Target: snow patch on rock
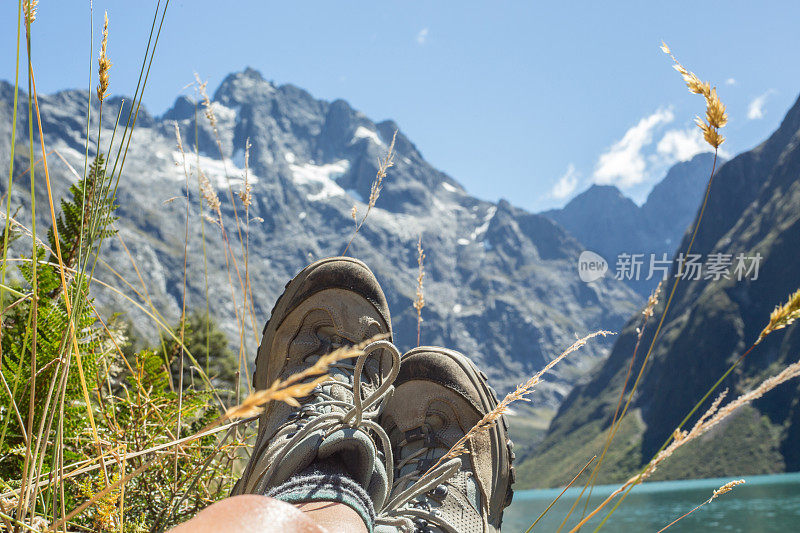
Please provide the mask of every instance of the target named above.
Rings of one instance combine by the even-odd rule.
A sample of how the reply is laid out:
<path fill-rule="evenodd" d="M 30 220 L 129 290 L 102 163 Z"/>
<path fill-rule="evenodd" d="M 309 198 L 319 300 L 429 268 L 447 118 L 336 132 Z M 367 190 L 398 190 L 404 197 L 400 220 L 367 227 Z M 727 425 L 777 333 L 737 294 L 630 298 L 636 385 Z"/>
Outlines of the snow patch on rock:
<path fill-rule="evenodd" d="M 343 159 L 334 163 L 319 165 L 308 163 L 300 165 L 294 164 L 290 164 L 293 181 L 298 184 L 311 188 L 315 191 L 305 197 L 310 201 L 317 201 L 339 196 L 343 196 L 346 194 L 343 188 L 336 183 L 335 179 L 345 174 L 349 167 L 349 161 Z"/>
<path fill-rule="evenodd" d="M 228 158 L 225 162 L 203 155 L 199 155 L 199 167 L 202 172 L 216 188 L 221 189 L 230 187 L 241 187 L 244 183 L 245 170 Z M 174 173 L 174 178 L 180 181 L 185 180 L 184 167 L 184 155 L 176 149 L 172 154 Z M 187 172 L 195 173 L 198 159 L 196 154 L 187 155 L 185 163 Z M 248 174 L 248 183 L 253 184 L 259 182 L 259 177 L 249 170 Z"/>
<path fill-rule="evenodd" d="M 477 240 L 485 234 L 488 229 L 489 224 L 491 220 L 494 216 L 498 207 L 492 205 L 487 211 L 486 215 L 482 224 L 475 229 L 469 237 L 473 240 Z"/>
<path fill-rule="evenodd" d="M 237 109 L 227 107 L 223 105 L 218 102 L 214 102 L 213 105 L 214 114 L 219 121 L 228 122 L 228 121 L 233 122 L 235 121 L 237 114 Z"/>
<path fill-rule="evenodd" d="M 373 142 L 378 145 L 384 145 L 380 138 L 376 132 L 367 128 L 363 126 L 358 126 L 354 133 L 353 138 L 353 142 L 355 142 L 359 139 L 364 138 L 369 139 Z"/>

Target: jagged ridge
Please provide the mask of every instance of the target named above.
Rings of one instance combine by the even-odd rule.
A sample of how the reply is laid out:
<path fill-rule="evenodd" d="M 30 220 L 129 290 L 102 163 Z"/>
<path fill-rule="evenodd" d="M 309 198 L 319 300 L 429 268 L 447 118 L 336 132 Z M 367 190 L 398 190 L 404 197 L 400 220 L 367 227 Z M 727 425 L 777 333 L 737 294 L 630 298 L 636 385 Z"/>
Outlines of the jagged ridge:
<path fill-rule="evenodd" d="M 352 247 L 352 253 L 368 263 L 382 282 L 392 310 L 397 342 L 404 350 L 416 343 L 416 316 L 412 306 L 416 283 L 416 239 L 421 233 L 427 254 L 425 288 L 427 307 L 423 310 L 422 343 L 445 345 L 463 351 L 483 366 L 499 390 L 509 389 L 533 373 L 573 341 L 575 335 L 602 328 L 616 330 L 641 300 L 629 288 L 610 278 L 586 285 L 577 277 L 576 264 L 582 246 L 551 219 L 516 208 L 504 201 L 494 204 L 470 197 L 456 181 L 429 165 L 411 141 L 398 132 L 397 155 L 379 201 Z M 362 213 L 379 157 L 383 156 L 397 126 L 391 121 L 375 123 L 343 101 L 325 102 L 292 85 L 275 86 L 250 69 L 226 77 L 213 97 L 225 164 L 223 169 L 213 133 L 200 108 L 197 132 L 201 169 L 216 186 L 223 201 L 228 236 L 237 241 L 224 170 L 237 193 L 242 181 L 245 141 L 251 141 L 250 181 L 254 189 L 250 215 L 263 221 L 251 222 L 249 270 L 259 328 L 287 279 L 312 259 L 340 253 L 352 231 L 351 207 L 355 204 Z M 179 124 L 189 167 L 194 166 L 195 104 L 181 96 L 163 117 L 153 117 L 142 110 L 118 191 L 120 232 L 143 274 L 148 296 L 169 321 L 177 320 L 182 289 L 184 204 L 164 201 L 184 195 L 183 159 L 176 147 L 173 120 Z M 86 91 L 64 91 L 40 100 L 46 141 L 78 169 L 83 167 Z M 234 340 L 238 341 L 223 244 L 215 227 L 206 224 L 211 309 Z M 205 308 L 201 229 L 196 178 L 192 174 L 189 186 L 192 209 L 189 242 L 188 307 Z M 596 343 L 559 366 L 549 384 L 541 386 L 537 405 L 554 408 L 573 383 L 607 348 Z M 120 241 L 112 240 L 104 245 L 104 260 L 144 294 Z M 98 288 L 95 295 L 106 309 L 124 309 L 143 331 L 152 322 L 127 302 Z M 49 160 L 56 195 L 62 194 L 73 178 L 56 157 Z M 0 88 L 0 124 L 11 122 L 7 84 Z M 109 133 L 120 101 L 107 100 L 103 129 Z M 124 289 L 124 284 L 101 265 L 96 276 Z M 13 190 L 15 204 L 26 206 L 25 186 Z M 258 339 L 250 333 L 245 339 L 248 355 L 253 353 Z M 18 172 L 28 167 L 23 150 L 19 151 Z M 234 273 L 238 307 L 241 311 L 241 293 Z M 20 116 L 20 131 L 25 131 L 25 116 Z M 0 152 L 7 159 L 7 145 Z"/>

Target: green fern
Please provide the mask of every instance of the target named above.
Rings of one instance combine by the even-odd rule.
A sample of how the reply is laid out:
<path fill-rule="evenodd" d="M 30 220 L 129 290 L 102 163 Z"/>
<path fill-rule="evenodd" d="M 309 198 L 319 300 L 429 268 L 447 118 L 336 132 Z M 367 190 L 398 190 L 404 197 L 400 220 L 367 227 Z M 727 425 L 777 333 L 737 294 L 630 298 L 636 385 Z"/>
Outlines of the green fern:
<path fill-rule="evenodd" d="M 63 429 L 64 440 L 62 445 L 64 461 L 68 463 L 85 457 L 84 443 L 89 442 L 85 433 L 86 405 L 82 394 L 74 347 L 80 354 L 82 374 L 93 384 L 97 381 L 98 363 L 102 355 L 100 331 L 90 304 L 88 281 L 85 276 L 67 276 L 72 315 L 71 321 L 63 290 L 61 274 L 56 258 L 51 255 L 47 261 L 45 247 L 35 247 L 35 257 L 24 257 L 12 286 L 14 293 L 27 295 L 13 302 L 2 302 L 5 309 L 2 319 L 2 358 L 0 370 L 10 387 L 0 389 L 0 407 L 3 413 L 0 425 L 0 477 L 18 484 L 26 456 L 13 453 L 24 441 L 25 428 L 20 426 L 20 418 L 34 429 L 46 422 L 52 429 L 60 422 Z M 57 221 L 59 242 L 66 267 L 73 266 L 78 257 L 88 257 L 99 239 L 112 234 L 108 226 L 115 208 L 113 201 L 108 195 L 109 183 L 103 171 L 106 162 L 100 153 L 95 159 L 87 176 L 70 187 L 70 198 L 61 201 L 62 212 Z M 54 463 L 54 446 L 43 445 L 44 458 L 40 473 L 46 474 Z M 51 227 L 48 233 L 51 249 L 55 249 L 55 233 Z M 32 331 L 36 332 L 36 347 L 32 348 Z M 75 331 L 75 345 L 71 344 L 71 331 Z M 63 409 L 59 409 L 63 391 Z M 36 314 L 31 312 L 35 300 Z"/>
<path fill-rule="evenodd" d="M 70 186 L 71 200 L 61 200 L 61 213 L 56 222 L 60 250 L 65 266 L 72 267 L 78 257 L 87 257 L 95 244 L 100 240 L 115 233 L 107 227 L 117 218 L 112 216 L 116 206 L 113 198 L 109 196 L 110 186 L 110 179 L 105 172 L 105 158 L 102 152 L 95 157 L 85 178 Z M 48 239 L 52 250 L 56 250 L 55 235 L 52 228 L 48 232 Z M 51 256 L 51 262 L 55 262 L 57 258 Z"/>
<path fill-rule="evenodd" d="M 0 387 L 0 487 L 19 489 L 27 448 L 19 419 L 37 429 L 43 421 L 52 420 L 51 428 L 62 427 L 63 439 L 56 445 L 56 430 L 45 436 L 40 474 L 47 476 L 56 466 L 56 449 L 63 453 L 64 465 L 98 455 L 94 439 L 87 429 L 87 408 L 82 392 L 58 258 L 37 247 L 35 259 L 22 262 L 12 292 L 29 296 L 2 303 L 7 309 L 2 318 L 2 357 L 0 369 L 12 393 Z M 146 449 L 173 441 L 180 415 L 180 435 L 194 434 L 220 414 L 211 401 L 212 391 L 197 389 L 189 378 L 180 396 L 170 385 L 170 369 L 164 363 L 164 354 L 155 350 L 121 353 L 110 339 L 94 314 L 87 275 L 67 276 L 77 348 L 90 395 L 91 408 L 101 442 L 113 449 Z M 231 490 L 230 472 L 218 461 L 199 469 L 216 450 L 217 436 L 207 436 L 184 447 L 177 456 L 170 450 L 162 451 L 161 463 L 138 476 L 126 486 L 124 531 L 165 530 Z M 61 201 L 61 213 L 55 224 L 64 265 L 86 273 L 89 258 L 98 252 L 99 243 L 114 232 L 110 228 L 115 207 L 109 180 L 104 173 L 105 161 L 101 153 L 94 160 L 86 178 L 70 186 L 70 197 Z M 184 330 L 185 341 L 199 354 L 213 359 L 219 382 L 231 382 L 234 362 L 223 334 L 213 326 L 204 327 L 208 319 L 191 313 Z M 109 465 L 107 475 L 98 471 L 66 483 L 63 494 L 65 508 L 71 509 L 152 458 L 140 455 L 123 464 Z M 72 522 L 88 530 L 119 530 L 116 503 L 120 492 L 116 489 Z M 38 516 L 52 516 L 63 495 L 56 486 L 46 486 L 35 504 Z M 32 374 L 34 352 L 27 341 L 36 327 L 35 378 Z M 56 250 L 56 231 L 47 231 L 51 250 Z M 193 482 L 203 489 L 187 495 L 185 486 Z M 36 324 L 31 324 L 31 305 L 36 299 Z M 13 405 L 19 406 L 20 418 L 11 412 Z M 210 338 L 203 336 L 207 328 Z"/>

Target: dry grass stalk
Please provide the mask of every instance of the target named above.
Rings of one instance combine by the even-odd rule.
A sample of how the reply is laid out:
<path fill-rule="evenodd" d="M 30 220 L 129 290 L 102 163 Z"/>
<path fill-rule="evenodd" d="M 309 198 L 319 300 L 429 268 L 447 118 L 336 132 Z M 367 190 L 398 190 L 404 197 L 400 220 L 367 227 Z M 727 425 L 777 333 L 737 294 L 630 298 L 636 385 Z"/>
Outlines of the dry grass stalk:
<path fill-rule="evenodd" d="M 653 293 L 648 297 L 648 301 L 646 306 L 642 313 L 645 322 L 654 315 L 654 307 L 658 304 L 661 291 L 662 290 L 663 280 L 659 282 L 659 283 Z M 637 333 L 639 334 L 639 338 L 641 338 L 641 333 L 640 329 L 643 329 L 643 323 L 642 328 L 637 328 Z"/>
<path fill-rule="evenodd" d="M 670 56 L 674 63 L 674 67 L 682 76 L 690 92 L 702 95 L 706 101 L 706 121 L 696 116 L 696 123 L 703 133 L 705 141 L 716 150 L 726 139 L 719 133 L 719 129 L 727 124 L 727 116 L 724 105 L 719 98 L 715 87 L 712 88 L 708 82 L 701 81 L 697 75 L 687 70 L 676 58 L 666 44 L 662 42 L 661 50 Z"/>
<path fill-rule="evenodd" d="M 656 533 L 661 533 L 689 515 L 701 507 L 711 502 L 719 496 L 731 491 L 737 486 L 745 483 L 745 479 L 741 479 L 737 480 L 733 480 L 720 487 L 719 489 L 715 490 L 710 498 L 670 523 Z"/>
<path fill-rule="evenodd" d="M 245 144 L 245 151 L 244 158 L 245 166 L 243 178 L 244 179 L 242 187 L 238 194 L 238 195 L 246 210 L 249 210 L 252 200 L 252 196 L 251 192 L 252 188 L 249 182 L 249 157 L 251 145 L 248 137 Z"/>
<path fill-rule="evenodd" d="M 33 104 L 38 128 L 47 195 L 53 231 L 64 303 L 68 317 L 72 315 L 72 304 L 66 279 L 66 267 L 60 249 L 52 190 L 39 106 L 37 91 L 31 63 L 29 57 L 29 71 Z M 18 520 L 24 521 L 26 513 L 30 510 L 27 505 L 30 497 L 30 501 L 37 501 L 37 486 L 33 486 L 29 493 L 27 485 L 36 477 L 36 472 L 42 468 L 44 455 L 39 453 L 40 446 L 47 446 L 47 439 L 42 439 L 45 426 L 45 417 L 40 420 L 36 446 L 32 454 L 30 445 L 26 447 L 20 491 L 22 497 L 16 511 Z M 79 349 L 74 321 L 70 318 L 68 332 L 74 354 L 83 397 L 94 443 L 99 452 L 101 445 L 93 413 L 90 404 L 89 393 L 83 369 L 82 355 Z M 29 438 L 33 436 L 34 393 L 36 378 L 36 333 L 38 328 L 33 327 L 33 335 L 31 365 L 32 376 L 28 418 L 29 422 L 27 433 Z M 55 374 L 50 383 L 49 390 L 44 401 L 43 412 L 48 412 L 55 388 L 56 381 Z M 59 386 L 62 392 L 66 386 L 66 373 L 63 372 Z M 50 412 L 47 424 L 48 434 L 56 409 Z M 35 17 L 35 2 L 28 6 L 28 13 Z M 34 299 L 32 321 L 36 323 L 36 299 Z M 31 234 L 36 234 L 34 216 Z M 28 470 L 31 458 L 34 467 Z M 36 286 L 36 276 L 34 276 L 32 285 Z M 103 474 L 107 481 L 108 476 L 104 469 Z M 69 367 L 69 355 L 65 366 Z M 31 146 L 31 160 L 34 148 Z M 30 47 L 30 37 L 28 33 L 28 43 Z"/>
<path fill-rule="evenodd" d="M 564 494 L 584 472 L 598 456 L 594 455 L 586 464 L 572 479 L 562 490 L 559 494 L 542 512 L 525 532 L 525 533 L 529 533 L 538 522 L 542 519 Z"/>
<path fill-rule="evenodd" d="M 445 461 L 463 454 L 467 453 L 466 445 L 473 437 L 481 431 L 488 429 L 500 419 L 508 410 L 510 405 L 517 401 L 531 401 L 526 397 L 533 392 L 533 388 L 542 381 L 542 376 L 568 355 L 583 347 L 591 339 L 598 336 L 605 336 L 614 334 L 613 332 L 601 330 L 576 340 L 572 345 L 555 358 L 526 382 L 519 385 L 516 389 L 505 396 L 492 411 L 488 413 L 480 420 L 461 438 L 424 474 L 423 478 Z"/>
<path fill-rule="evenodd" d="M 628 482 L 640 483 L 652 475 L 660 464 L 674 453 L 677 449 L 701 436 L 724 420 L 740 407 L 759 398 L 779 385 L 795 377 L 800 376 L 800 360 L 786 367 L 786 368 L 778 374 L 765 379 L 759 386 L 720 408 L 719 407 L 727 393 L 727 390 L 720 394 L 708 409 L 688 432 L 677 428 L 673 434 L 673 441 L 652 460 L 642 474 L 631 478 Z"/>
<path fill-rule="evenodd" d="M 727 391 L 723 392 L 712 404 L 708 410 L 700 417 L 689 432 L 678 428 L 674 431 L 672 442 L 652 459 L 641 473 L 630 478 L 610 495 L 596 508 L 572 529 L 570 533 L 575 532 L 608 503 L 624 491 L 645 481 L 655 472 L 660 464 L 674 454 L 679 448 L 703 435 L 729 416 L 740 407 L 760 398 L 769 391 L 791 379 L 800 375 L 800 360 L 786 367 L 779 373 L 764 380 L 759 386 L 720 408 L 719 406 L 726 395 Z"/>
<path fill-rule="evenodd" d="M 397 131 L 395 131 L 387 153 L 383 160 L 378 160 L 378 168 L 375 179 L 372 184 L 366 210 L 361 220 L 355 224 L 354 232 L 341 255 L 346 255 L 347 251 L 366 220 L 369 213 L 376 203 L 380 195 L 382 188 L 384 179 L 386 178 L 388 169 L 394 166 L 394 150 L 396 139 Z M 351 217 L 356 221 L 357 209 L 355 204 L 351 212 Z"/>
<path fill-rule="evenodd" d="M 36 20 L 38 4 L 38 0 L 25 0 L 23 3 L 24 16 L 27 24 L 30 25 Z"/>
<path fill-rule="evenodd" d="M 178 414 L 177 416 L 175 438 L 180 438 L 182 421 L 182 411 L 184 367 L 184 361 L 185 357 L 183 348 L 185 339 L 186 302 L 187 268 L 189 237 L 189 175 L 186 164 L 186 158 L 184 150 L 179 126 L 176 120 L 173 123 L 177 145 L 182 157 L 182 163 L 185 180 L 185 188 L 186 200 L 183 266 L 182 306 L 180 320 L 180 332 L 179 334 L 181 347 L 176 355 L 178 356 Z M 177 490 L 178 473 L 179 447 L 175 446 L 174 463 L 175 490 Z"/>
<path fill-rule="evenodd" d="M 311 366 L 283 380 L 276 380 L 271 386 L 266 389 L 254 391 L 238 405 L 227 410 L 219 421 L 223 422 L 230 419 L 250 417 L 261 413 L 264 405 L 272 401 L 282 401 L 296 407 L 301 406 L 296 399 L 306 396 L 318 385 L 332 378 L 326 374 L 331 365 L 344 359 L 358 357 L 364 354 L 363 349 L 372 342 L 386 338 L 386 335 L 379 335 L 353 346 L 345 346 L 322 356 Z M 315 376 L 313 380 L 306 382 L 302 382 L 302 380 Z"/>
<path fill-rule="evenodd" d="M 704 138 L 714 149 L 714 158 L 711 171 L 702 203 L 685 254 L 690 254 L 702 220 L 711 190 L 717 162 L 718 149 L 724 140 L 717 130 L 726 124 L 727 118 L 725 107 L 721 102 L 716 92 L 707 82 L 703 82 L 693 73 L 689 71 L 679 63 L 667 45 L 662 42 L 661 50 L 670 56 L 675 64 L 675 68 L 682 76 L 690 92 L 703 95 L 706 101 L 706 116 L 708 123 L 699 120 L 700 129 L 704 132 Z M 620 418 L 625 415 L 637 389 L 662 328 L 678 285 L 681 279 L 682 264 L 672 285 L 659 321 L 628 397 Z M 614 492 L 587 516 L 582 519 L 569 533 L 575 532 L 593 516 L 626 488 L 632 485 L 625 484 L 620 490 Z M 712 392 L 738 363 L 738 360 L 713 387 L 708 394 Z M 752 349 L 752 346 L 739 360 L 743 359 Z M 704 397 L 695 409 L 706 399 Z M 602 457 L 598 467 L 602 462 Z M 614 512 L 613 508 L 610 514 Z"/>
<path fill-rule="evenodd" d="M 203 172 L 198 167 L 198 177 L 202 195 L 210 209 L 217 214 L 218 218 L 221 220 L 221 204 L 218 196 L 213 186 Z M 211 219 L 212 222 L 219 223 L 218 221 Z"/>
<path fill-rule="evenodd" d="M 620 414 L 624 397 L 647 323 L 654 313 L 654 308 L 658 303 L 663 283 L 662 279 L 648 298 L 648 302 L 642 312 L 642 318 L 640 323 L 636 328 L 637 338 L 618 400 L 603 450 L 597 463 L 593 469 L 589 479 L 562 522 L 561 527 L 565 524 L 578 504 L 587 488 L 589 488 L 589 494 L 585 501 L 584 514 L 592 495 L 595 484 L 600 468 L 621 424 L 621 420 L 627 412 L 628 403 Z"/>
<path fill-rule="evenodd" d="M 112 65 L 110 60 L 107 55 L 108 25 L 108 16 L 106 11 L 104 21 L 103 34 L 100 56 L 98 60 L 99 66 L 99 83 L 97 89 L 97 95 L 100 102 L 104 100 L 109 84 L 109 71 Z"/>
<path fill-rule="evenodd" d="M 249 136 L 245 141 L 244 164 L 243 183 L 242 188 L 239 192 L 239 197 L 244 207 L 245 213 L 245 241 L 243 246 L 244 260 L 244 273 L 245 277 L 243 290 L 242 327 L 240 341 L 244 348 L 245 335 L 244 328 L 245 318 L 248 312 L 248 297 L 251 297 L 250 306 L 252 312 L 252 293 L 249 266 L 249 244 L 250 224 L 251 220 L 249 209 L 252 202 L 252 188 L 249 181 L 249 164 L 251 143 Z M 251 312 L 251 322 L 254 332 L 257 332 L 255 325 L 254 313 Z"/>
<path fill-rule="evenodd" d="M 212 127 L 216 135 L 217 132 L 217 121 L 213 107 L 213 102 L 211 101 L 206 89 L 208 81 L 202 82 L 198 74 L 194 73 L 198 88 L 198 91 L 202 98 L 205 109 L 205 115 Z"/>
<path fill-rule="evenodd" d="M 417 243 L 418 261 L 418 272 L 416 294 L 416 298 L 413 305 L 417 313 L 417 346 L 420 346 L 420 335 L 422 319 L 421 312 L 425 305 L 423 285 L 423 280 L 425 275 L 424 264 L 425 254 L 421 242 L 421 235 L 420 235 Z"/>
<path fill-rule="evenodd" d="M 226 266 L 232 291 L 232 299 L 237 317 L 237 321 L 240 325 L 240 348 L 239 352 L 240 366 L 244 366 L 244 373 L 249 374 L 246 358 L 244 354 L 245 342 L 244 343 L 246 315 L 249 309 L 253 336 L 255 341 L 259 340 L 252 295 L 248 293 L 250 289 L 248 271 L 242 277 L 238 262 L 232 248 L 220 213 L 218 213 L 218 224 L 221 230 L 227 253 L 226 260 Z M 236 203 L 227 167 L 226 159 L 219 133 L 214 108 L 206 89 L 207 83 L 200 80 L 199 75 L 195 73 L 197 88 L 206 109 L 205 115 L 212 127 L 221 163 L 222 161 L 231 206 L 233 211 L 236 230 L 239 243 L 243 250 L 249 246 L 243 237 Z M 239 315 L 231 273 L 231 264 L 236 274 L 240 288 L 244 296 L 244 314 Z M 249 230 L 249 218 L 246 223 Z M 238 398 L 238 385 L 237 387 L 237 400 Z M 248 298 L 250 303 L 248 308 Z M 250 386 L 248 381 L 248 390 Z"/>
<path fill-rule="evenodd" d="M 386 178 L 387 170 L 393 166 L 394 150 L 397 132 L 395 131 L 387 154 L 383 160 L 379 160 L 379 167 L 375 179 L 372 184 L 368 203 L 368 209 L 374 207 L 382 189 L 383 179 Z"/>
<path fill-rule="evenodd" d="M 776 307 L 771 314 L 769 322 L 765 328 L 763 329 L 755 343 L 756 344 L 760 343 L 763 339 L 772 332 L 786 327 L 800 317 L 800 289 L 789 296 L 788 300 L 784 305 Z"/>

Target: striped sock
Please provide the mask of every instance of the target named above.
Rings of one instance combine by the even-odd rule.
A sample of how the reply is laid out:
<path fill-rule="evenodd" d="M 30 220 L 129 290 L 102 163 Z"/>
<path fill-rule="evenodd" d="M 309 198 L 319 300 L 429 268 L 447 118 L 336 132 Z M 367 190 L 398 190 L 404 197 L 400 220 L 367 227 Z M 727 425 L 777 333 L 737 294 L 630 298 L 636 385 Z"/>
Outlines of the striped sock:
<path fill-rule="evenodd" d="M 314 463 L 282 484 L 268 490 L 264 495 L 289 503 L 307 503 L 325 501 L 335 501 L 346 505 L 356 511 L 365 523 L 368 531 L 372 533 L 375 520 L 375 512 L 371 499 L 363 487 L 347 475 L 346 471 L 339 463 L 332 461 L 319 461 Z"/>

